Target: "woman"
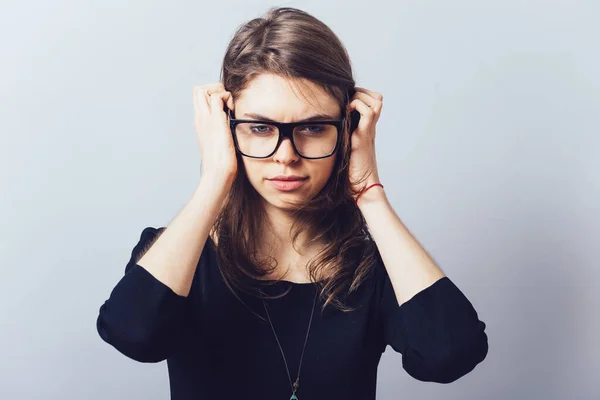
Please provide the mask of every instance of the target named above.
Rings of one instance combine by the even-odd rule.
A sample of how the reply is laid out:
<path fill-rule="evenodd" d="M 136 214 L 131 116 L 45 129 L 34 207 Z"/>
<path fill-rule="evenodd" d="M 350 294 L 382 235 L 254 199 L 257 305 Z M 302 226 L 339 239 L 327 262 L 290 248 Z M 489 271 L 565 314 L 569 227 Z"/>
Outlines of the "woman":
<path fill-rule="evenodd" d="M 274 8 L 263 18 L 252 20 L 238 30 L 227 49 L 222 68 L 221 83 L 194 87 L 195 126 L 202 158 L 202 177 L 190 201 L 167 227 L 144 229 L 120 280 L 100 310 L 96 326 L 101 337 L 125 355 L 141 362 L 167 361 L 173 400 L 196 399 L 375 399 L 377 365 L 387 345 L 402 354 L 403 368 L 418 380 L 449 383 L 465 375 L 486 357 L 488 347 L 484 321 L 480 321 L 471 303 L 433 261 L 400 221 L 387 199 L 377 172 L 374 143 L 375 125 L 382 110 L 382 95 L 356 86 L 346 50 L 334 33 L 323 23 L 307 13 L 291 8 Z"/>

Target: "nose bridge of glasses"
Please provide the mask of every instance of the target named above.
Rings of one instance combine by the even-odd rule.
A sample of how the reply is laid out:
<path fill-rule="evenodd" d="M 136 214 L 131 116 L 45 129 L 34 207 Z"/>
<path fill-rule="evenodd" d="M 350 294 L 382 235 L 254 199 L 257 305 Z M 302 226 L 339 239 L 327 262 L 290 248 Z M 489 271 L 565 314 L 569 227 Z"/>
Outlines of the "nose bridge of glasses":
<path fill-rule="evenodd" d="M 294 155 L 299 155 L 298 151 L 295 145 L 293 136 L 294 126 L 288 124 L 282 123 L 278 124 L 279 136 L 279 142 L 275 150 L 275 153 L 280 153 L 283 146 L 286 145 L 290 147 L 291 151 Z M 289 143 L 285 145 L 285 139 L 287 138 Z"/>
<path fill-rule="evenodd" d="M 294 128 L 295 126 L 291 124 L 281 123 L 277 125 L 280 133 L 281 140 L 288 138 L 292 143 L 293 141 L 293 134 Z"/>

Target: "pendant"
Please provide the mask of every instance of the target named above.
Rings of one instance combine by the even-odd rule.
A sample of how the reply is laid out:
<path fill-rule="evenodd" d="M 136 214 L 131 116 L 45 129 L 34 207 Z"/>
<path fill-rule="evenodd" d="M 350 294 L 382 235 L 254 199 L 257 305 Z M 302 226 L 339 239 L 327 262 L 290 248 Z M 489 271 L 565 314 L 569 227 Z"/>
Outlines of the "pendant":
<path fill-rule="evenodd" d="M 298 400 L 297 396 L 294 394 L 293 393 L 290 399 L 291 400 Z"/>

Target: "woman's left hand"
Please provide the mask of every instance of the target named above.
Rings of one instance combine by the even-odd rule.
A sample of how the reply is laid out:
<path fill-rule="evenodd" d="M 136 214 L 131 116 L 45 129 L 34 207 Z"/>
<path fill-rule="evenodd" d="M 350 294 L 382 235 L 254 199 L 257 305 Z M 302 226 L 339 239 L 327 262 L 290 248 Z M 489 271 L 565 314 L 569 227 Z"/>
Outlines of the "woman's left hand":
<path fill-rule="evenodd" d="M 376 125 L 381 113 L 383 96 L 379 93 L 362 88 L 356 87 L 356 92 L 347 107 L 349 112 L 356 110 L 361 114 L 358 126 L 351 136 L 351 152 L 349 166 L 350 179 L 353 185 L 364 176 L 366 177 L 365 182 L 357 187 L 361 188 L 366 187 L 374 183 L 380 183 L 377 168 L 375 147 Z"/>

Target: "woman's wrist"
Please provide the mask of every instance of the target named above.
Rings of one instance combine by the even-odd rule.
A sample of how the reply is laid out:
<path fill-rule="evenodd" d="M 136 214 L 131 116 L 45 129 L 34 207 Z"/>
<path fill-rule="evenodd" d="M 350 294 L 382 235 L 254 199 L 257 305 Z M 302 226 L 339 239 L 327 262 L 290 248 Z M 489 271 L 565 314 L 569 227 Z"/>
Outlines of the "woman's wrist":
<path fill-rule="evenodd" d="M 374 182 L 366 186 L 354 199 L 356 205 L 359 206 L 362 204 L 380 200 L 385 197 L 384 188 L 382 184 L 378 182 Z"/>

